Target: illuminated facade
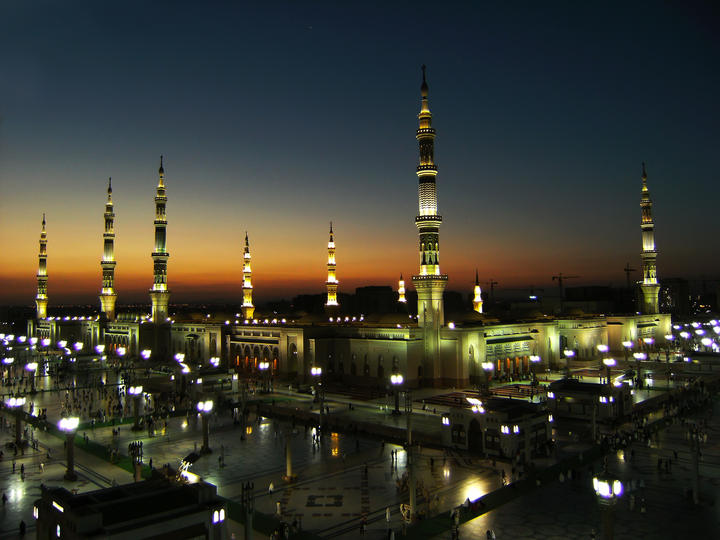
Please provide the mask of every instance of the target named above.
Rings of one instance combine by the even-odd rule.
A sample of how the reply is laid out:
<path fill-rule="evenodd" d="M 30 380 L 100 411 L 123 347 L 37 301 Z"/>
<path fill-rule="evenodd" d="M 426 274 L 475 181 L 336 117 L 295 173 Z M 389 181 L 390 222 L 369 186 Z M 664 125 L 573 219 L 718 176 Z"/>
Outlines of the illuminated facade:
<path fill-rule="evenodd" d="M 28 336 L 83 343 L 85 352 L 103 344 L 108 355 L 123 353 L 136 361 L 143 351 L 152 349 L 151 360 L 176 364 L 172 357 L 181 352 L 191 367 L 214 365 L 209 358 L 223 355 L 226 368 L 258 376 L 260 363 L 268 362 L 272 376 L 308 384 L 312 365 L 322 367 L 325 378 L 342 384 L 386 387 L 390 373 L 402 373 L 408 386 L 462 386 L 484 382 L 483 363 L 492 365 L 493 376 L 530 374 L 530 356 L 541 357 L 536 369 L 563 368 L 565 349 L 571 349 L 579 360 L 597 360 L 597 345 L 606 345 L 617 359 L 627 351 L 622 342 L 631 341 L 640 348 L 653 341 L 656 347 L 668 344 L 664 336 L 671 333 L 670 315 L 657 313 L 657 285 L 651 204 L 643 167 L 642 230 L 645 307 L 643 314 L 611 316 L 594 314 L 563 318 L 537 313 L 511 321 L 499 321 L 484 313 L 477 271 L 472 310 L 446 314 L 442 299 L 448 276 L 441 273 L 439 263 L 439 229 L 442 219 L 437 210 L 436 169 L 433 153 L 435 131 L 432 127 L 424 69 L 417 136 L 420 157 L 417 169 L 419 188 L 419 212 L 415 220 L 419 236 L 419 274 L 412 277 L 418 296 L 417 317 L 403 309 L 398 313 L 335 316 L 339 311 L 334 234 L 331 222 L 328 247 L 325 315 L 280 315 L 260 319 L 252 302 L 252 278 L 249 239 L 246 233 L 243 261 L 242 314 L 227 320 L 207 314 L 174 320 L 169 317 L 168 306 L 166 232 L 166 197 L 162 159 L 155 201 L 154 285 L 151 291 L 152 315 L 121 313 L 115 316 L 114 266 L 114 216 L 110 185 L 105 212 L 102 306 L 108 320 L 92 317 L 48 317 L 47 312 L 46 235 L 44 217 L 40 244 L 37 305 L 37 318 L 28 322 Z M 398 301 L 407 303 L 405 284 L 401 273 L 398 285 Z"/>
<path fill-rule="evenodd" d="M 657 279 L 656 261 L 657 257 L 657 251 L 655 247 L 654 234 L 654 224 L 652 216 L 652 203 L 647 185 L 647 176 L 644 162 L 642 165 L 642 170 L 641 213 L 642 249 L 641 255 L 643 279 L 641 286 L 642 296 L 642 312 L 646 314 L 656 314 L 660 311 L 658 305 L 659 285 Z"/>
<path fill-rule="evenodd" d="M 326 307 L 335 310 L 340 306 L 337 299 L 338 282 L 336 275 L 335 247 L 333 227 L 331 221 L 330 226 L 328 246 L 328 252 L 327 271 L 328 275 L 326 284 L 327 288 L 327 296 Z"/>
<path fill-rule="evenodd" d="M 253 319 L 255 308 L 252 301 L 252 295 L 253 291 L 252 282 L 251 258 L 248 235 L 246 231 L 245 240 L 245 244 L 243 258 L 243 283 L 242 287 L 243 295 L 243 299 L 242 310 L 244 319 L 249 320 Z"/>
<path fill-rule="evenodd" d="M 109 179 L 107 193 L 107 198 L 104 216 L 103 253 L 101 262 L 102 274 L 102 287 L 100 296 L 101 310 L 107 320 L 111 321 L 115 319 L 115 307 L 117 296 L 114 290 L 114 275 L 116 262 L 114 255 L 114 241 L 115 237 L 114 226 L 114 210 L 112 198 L 112 190 L 111 179 Z"/>
<path fill-rule="evenodd" d="M 482 292 L 479 283 L 478 273 L 476 269 L 476 277 L 474 289 L 473 310 L 478 313 L 483 313 L 483 307 Z"/>
<path fill-rule="evenodd" d="M 47 316 L 47 306 L 48 302 L 47 289 L 47 283 L 48 279 L 47 270 L 47 239 L 45 214 L 43 214 L 42 227 L 39 243 L 38 266 L 37 280 L 36 311 L 36 315 L 37 319 L 45 319 Z"/>
<path fill-rule="evenodd" d="M 170 294 L 167 282 L 167 262 L 169 255 L 166 249 L 166 234 L 167 222 L 166 209 L 167 199 L 164 178 L 163 160 L 161 155 L 159 171 L 159 179 L 155 199 L 155 243 L 152 255 L 154 270 L 154 282 L 150 294 L 152 305 L 152 320 L 157 324 L 162 324 L 168 320 L 168 309 Z"/>

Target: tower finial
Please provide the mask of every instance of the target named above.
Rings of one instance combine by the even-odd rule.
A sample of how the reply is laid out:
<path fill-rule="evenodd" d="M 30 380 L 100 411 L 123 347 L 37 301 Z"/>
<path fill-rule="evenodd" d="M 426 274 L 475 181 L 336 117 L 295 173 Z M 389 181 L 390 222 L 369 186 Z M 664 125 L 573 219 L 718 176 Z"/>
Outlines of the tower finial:
<path fill-rule="evenodd" d="M 160 174 L 164 174 L 163 161 L 163 155 L 161 155 L 160 158 L 160 163 L 159 172 Z"/>
<path fill-rule="evenodd" d="M 108 186 L 108 194 L 111 194 L 112 192 L 111 177 L 109 177 Z"/>
<path fill-rule="evenodd" d="M 642 162 L 642 179 L 645 180 L 647 179 L 646 169 L 645 162 Z"/>
<path fill-rule="evenodd" d="M 249 232 L 245 231 L 245 240 L 246 246 L 250 244 L 249 243 L 248 233 Z"/>
<path fill-rule="evenodd" d="M 330 221 L 330 234 L 333 234 L 333 228 L 332 221 Z"/>
<path fill-rule="evenodd" d="M 46 224 L 46 216 L 44 212 L 43 214 L 42 222 L 43 228 Z"/>
<path fill-rule="evenodd" d="M 428 86 L 426 80 L 426 67 L 424 64 L 421 66 L 422 72 L 422 77 L 421 94 L 423 98 L 427 98 L 428 92 Z"/>
<path fill-rule="evenodd" d="M 476 274 L 475 285 L 479 285 L 479 282 L 478 271 L 476 268 Z"/>

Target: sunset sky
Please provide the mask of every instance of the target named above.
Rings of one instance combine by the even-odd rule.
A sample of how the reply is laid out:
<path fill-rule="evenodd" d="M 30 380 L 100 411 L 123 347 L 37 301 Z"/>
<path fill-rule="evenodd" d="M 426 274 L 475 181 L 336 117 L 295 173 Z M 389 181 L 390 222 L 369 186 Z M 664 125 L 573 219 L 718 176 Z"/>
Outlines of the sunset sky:
<path fill-rule="evenodd" d="M 32 304 L 36 290 L 37 254 L 42 212 L 47 213 L 49 302 L 99 302 L 104 207 L 108 177 L 112 176 L 116 217 L 117 303 L 147 301 L 152 279 L 154 196 L 160 154 L 164 154 L 168 200 L 168 277 L 173 301 L 241 301 L 242 246 L 246 229 L 250 236 L 257 301 L 324 291 L 328 221 L 335 225 L 340 293 L 368 284 L 397 285 L 398 276 L 417 273 L 417 145 L 415 133 L 420 102 L 421 64 L 427 64 L 438 168 L 441 268 L 449 277 L 449 289 L 470 292 L 477 267 L 482 283 L 495 278 L 500 287 L 551 286 L 551 276 L 560 272 L 582 276 L 571 284 L 624 284 L 624 264 L 640 268 L 640 170 L 646 161 L 655 219 L 659 277 L 719 277 L 720 267 L 717 232 L 720 131 L 720 16 L 715 2 L 181 2 L 171 1 L 103 2 L 6 1 L 0 11 L 0 303 Z"/>

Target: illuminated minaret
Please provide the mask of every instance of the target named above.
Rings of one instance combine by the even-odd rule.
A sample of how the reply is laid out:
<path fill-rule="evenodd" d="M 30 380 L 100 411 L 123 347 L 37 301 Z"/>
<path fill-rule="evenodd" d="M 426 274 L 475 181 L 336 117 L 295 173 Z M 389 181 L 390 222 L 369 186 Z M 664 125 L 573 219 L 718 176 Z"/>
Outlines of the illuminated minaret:
<path fill-rule="evenodd" d="M 242 288 L 243 292 L 243 300 L 242 309 L 244 319 L 249 320 L 253 319 L 254 311 L 254 306 L 252 302 L 252 295 L 253 289 L 252 285 L 251 258 L 248 235 L 246 231 L 244 254 L 243 279 L 243 284 Z"/>
<path fill-rule="evenodd" d="M 407 302 L 405 295 L 405 283 L 402 275 L 401 273 L 400 278 L 398 284 L 398 302 L 405 303 Z"/>
<path fill-rule="evenodd" d="M 481 288 L 480 289 L 478 273 L 476 269 L 476 279 L 474 289 L 473 310 L 479 313 L 483 313 L 483 307 L 482 309 L 483 304 Z"/>
<path fill-rule="evenodd" d="M 156 212 L 154 221 L 155 229 L 155 242 L 152 257 L 154 265 L 154 282 L 150 293 L 152 304 L 152 320 L 156 323 L 165 323 L 168 317 L 168 309 L 170 293 L 167 286 L 167 260 L 169 255 L 166 249 L 166 229 L 167 225 L 166 206 L 167 200 L 164 181 L 163 159 L 161 155 L 159 171 L 159 179 L 155 199 Z"/>
<path fill-rule="evenodd" d="M 335 246 L 332 222 L 330 222 L 330 228 L 328 246 L 328 256 L 327 269 L 328 275 L 326 284 L 327 288 L 327 298 L 326 307 L 331 308 L 335 308 L 339 306 L 337 299 L 338 279 L 337 281 L 336 274 Z"/>
<path fill-rule="evenodd" d="M 657 280 L 656 262 L 657 252 L 655 248 L 654 233 L 654 224 L 652 216 L 652 203 L 647 185 L 647 176 L 644 162 L 642 165 L 642 170 L 641 209 L 642 252 L 641 255 L 643 278 L 641 286 L 643 306 L 641 311 L 646 314 L 655 314 L 659 312 L 658 305 L 658 295 L 660 287 Z"/>
<path fill-rule="evenodd" d="M 419 232 L 420 275 L 414 275 L 412 279 L 418 295 L 418 326 L 438 329 L 444 325 L 443 292 L 447 283 L 447 275 L 440 274 L 439 259 L 439 227 L 443 219 L 437 212 L 436 178 L 437 170 L 434 161 L 434 141 L 436 134 L 435 130 L 431 125 L 432 116 L 428 104 L 428 87 L 425 74 L 425 66 L 422 66 L 423 78 L 421 89 L 421 110 L 418 116 L 419 126 L 416 135 L 419 145 L 420 156 L 417 171 L 419 182 L 419 215 L 414 219 Z"/>
<path fill-rule="evenodd" d="M 114 258 L 114 241 L 115 237 L 114 228 L 114 219 L 115 215 L 113 209 L 111 179 L 109 179 L 107 193 L 107 200 L 105 208 L 104 218 L 105 226 L 103 236 L 103 254 L 101 262 L 102 272 L 102 290 L 99 298 L 101 303 L 101 309 L 109 322 L 115 319 L 115 305 L 117 296 L 114 290 L 114 274 L 116 262 Z"/>
<path fill-rule="evenodd" d="M 45 213 L 43 214 L 42 227 L 39 242 L 38 269 L 37 278 L 36 312 L 38 320 L 47 318 L 47 306 L 48 302 L 47 291 L 47 282 L 48 278 L 47 271 L 47 239 Z"/>

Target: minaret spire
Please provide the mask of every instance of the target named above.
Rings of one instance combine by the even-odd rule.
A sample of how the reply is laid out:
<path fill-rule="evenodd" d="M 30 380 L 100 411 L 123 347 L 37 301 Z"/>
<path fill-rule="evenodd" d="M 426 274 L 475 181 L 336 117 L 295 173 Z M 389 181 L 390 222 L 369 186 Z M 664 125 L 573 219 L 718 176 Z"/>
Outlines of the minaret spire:
<path fill-rule="evenodd" d="M 444 325 L 443 293 L 447 282 L 447 275 L 441 274 L 439 263 L 439 228 L 443 218 L 437 213 L 437 201 L 436 184 L 437 168 L 434 161 L 434 141 L 436 132 L 432 125 L 432 115 L 429 108 L 428 95 L 429 91 L 427 83 L 425 66 L 422 67 L 423 79 L 421 87 L 421 109 L 418 116 L 419 126 L 416 135 L 419 146 L 419 163 L 417 170 L 419 185 L 419 213 L 415 220 L 419 235 L 420 274 L 413 277 L 413 282 L 418 293 L 418 324 L 422 326 L 429 325 L 438 328 Z"/>
<path fill-rule="evenodd" d="M 340 306 L 337 300 L 338 281 L 336 277 L 335 245 L 333 227 L 331 220 L 330 225 L 328 248 L 328 256 L 327 269 L 328 275 L 326 283 L 327 291 L 327 297 L 326 308 L 330 308 L 330 310 L 336 309 Z"/>
<path fill-rule="evenodd" d="M 37 280 L 36 313 L 38 319 L 43 319 L 47 318 L 47 306 L 48 302 L 47 289 L 47 283 L 48 279 L 47 270 L 47 244 L 46 221 L 45 213 L 43 213 L 42 226 L 39 242 L 38 267 Z"/>
<path fill-rule="evenodd" d="M 474 291 L 473 308 L 477 313 L 483 313 L 483 307 L 482 292 L 480 287 L 478 273 L 477 268 L 476 271 Z"/>
<path fill-rule="evenodd" d="M 170 292 L 167 285 L 167 262 L 169 255 L 166 249 L 166 234 L 167 222 L 166 209 L 167 199 L 164 181 L 163 155 L 160 157 L 160 166 L 158 170 L 159 178 L 155 199 L 155 243 L 152 255 L 154 270 L 154 282 L 150 293 L 152 305 L 152 319 L 157 325 L 167 322 Z"/>
<path fill-rule="evenodd" d="M 243 276 L 243 284 L 242 288 L 243 292 L 243 301 L 242 308 L 244 320 L 252 320 L 253 318 L 255 308 L 252 301 L 252 294 L 253 290 L 252 283 L 251 259 L 248 234 L 246 230 L 245 238 Z"/>
<path fill-rule="evenodd" d="M 652 203 L 647 183 L 647 175 L 644 161 L 642 164 L 641 209 L 642 250 L 641 255 L 643 278 L 641 286 L 643 301 L 642 312 L 648 314 L 655 314 L 659 312 L 659 308 L 658 295 L 660 287 L 657 280 L 656 260 L 657 256 L 657 251 L 655 247 L 654 234 L 654 222 L 652 216 Z"/>
<path fill-rule="evenodd" d="M 107 201 L 105 207 L 104 218 L 105 226 L 103 236 L 103 255 L 101 260 L 102 276 L 102 287 L 100 296 L 101 308 L 107 319 L 111 321 L 115 319 L 115 305 L 117 296 L 114 290 L 114 273 L 116 262 L 114 258 L 114 241 L 115 237 L 114 226 L 114 211 L 112 197 L 112 191 L 111 178 L 109 178 L 107 192 Z"/>
<path fill-rule="evenodd" d="M 398 284 L 398 302 L 402 303 L 406 303 L 407 302 L 405 294 L 406 293 L 405 286 L 405 281 L 404 281 L 402 273 L 401 272 L 400 277 Z"/>

